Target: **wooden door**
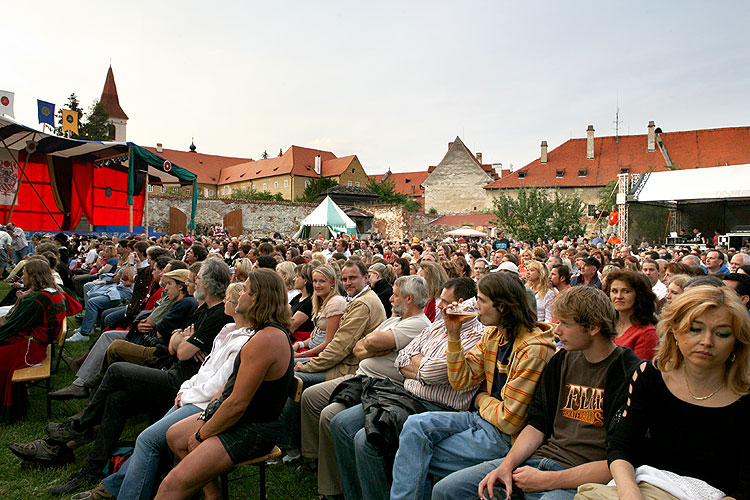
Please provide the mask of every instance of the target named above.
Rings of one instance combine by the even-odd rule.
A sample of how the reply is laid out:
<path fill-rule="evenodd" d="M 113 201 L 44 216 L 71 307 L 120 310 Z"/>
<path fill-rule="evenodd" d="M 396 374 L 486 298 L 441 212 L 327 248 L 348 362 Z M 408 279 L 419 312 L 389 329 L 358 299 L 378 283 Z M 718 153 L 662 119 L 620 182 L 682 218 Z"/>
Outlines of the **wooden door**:
<path fill-rule="evenodd" d="M 187 229 L 186 222 L 186 214 L 177 208 L 171 206 L 169 213 L 169 235 L 180 233 L 187 234 L 186 229 Z"/>
<path fill-rule="evenodd" d="M 233 237 L 237 237 L 241 236 L 243 231 L 242 220 L 242 209 L 238 209 L 228 213 L 224 217 L 223 221 L 224 227 L 224 231 L 229 235 Z"/>

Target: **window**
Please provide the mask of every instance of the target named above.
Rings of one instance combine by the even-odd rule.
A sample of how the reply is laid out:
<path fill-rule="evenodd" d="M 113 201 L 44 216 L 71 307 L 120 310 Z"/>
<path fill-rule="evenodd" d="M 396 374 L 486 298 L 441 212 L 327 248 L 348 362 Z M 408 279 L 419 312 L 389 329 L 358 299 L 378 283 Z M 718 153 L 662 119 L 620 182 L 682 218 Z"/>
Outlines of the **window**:
<path fill-rule="evenodd" d="M 595 217 L 597 216 L 597 212 L 596 205 L 594 204 L 588 204 L 587 207 L 588 216 L 591 217 Z"/>
<path fill-rule="evenodd" d="M 564 175 L 565 170 L 557 170 L 556 173 L 556 178 L 562 178 Z"/>
<path fill-rule="evenodd" d="M 274 189 L 278 189 L 278 183 L 276 180 L 274 183 Z"/>
<path fill-rule="evenodd" d="M 263 191 L 267 191 L 267 183 L 263 183 Z"/>
<path fill-rule="evenodd" d="M 621 174 L 626 174 L 630 172 L 630 168 L 621 168 L 620 171 Z"/>
<path fill-rule="evenodd" d="M 581 177 L 585 177 L 587 175 L 587 171 L 586 169 L 582 169 L 578 171 L 578 176 Z"/>
<path fill-rule="evenodd" d="M 245 191 L 247 191 L 247 186 L 245 186 L 247 185 L 243 186 L 242 190 Z"/>
<path fill-rule="evenodd" d="M 305 188 L 308 188 L 310 186 L 311 182 L 310 180 L 306 180 L 305 183 Z"/>
<path fill-rule="evenodd" d="M 189 188 L 188 187 L 185 191 L 186 195 L 191 195 L 191 189 Z"/>
<path fill-rule="evenodd" d="M 348 181 L 347 185 L 348 187 L 352 187 L 352 181 Z"/>
<path fill-rule="evenodd" d="M 212 196 L 211 197 L 214 195 L 214 191 L 213 189 L 209 189 L 208 192 L 208 196 Z"/>
<path fill-rule="evenodd" d="M 209 190 L 206 188 L 204 188 L 203 191 L 203 196 L 205 197 L 209 196 Z"/>
<path fill-rule="evenodd" d="M 355 173 L 355 168 L 352 168 L 352 173 Z"/>
<path fill-rule="evenodd" d="M 161 187 L 161 193 L 165 193 L 166 192 L 166 188 L 163 184 Z"/>
<path fill-rule="evenodd" d="M 525 179 L 526 175 L 526 172 L 519 172 L 518 174 L 518 178 L 521 179 Z"/>
<path fill-rule="evenodd" d="M 355 182 L 355 186 L 357 187 L 360 187 L 360 182 Z"/>
<path fill-rule="evenodd" d="M 148 187 L 148 192 L 150 193 L 154 192 L 154 186 L 151 184 L 149 184 Z"/>
<path fill-rule="evenodd" d="M 284 188 L 288 188 L 289 181 L 288 180 L 284 180 Z"/>

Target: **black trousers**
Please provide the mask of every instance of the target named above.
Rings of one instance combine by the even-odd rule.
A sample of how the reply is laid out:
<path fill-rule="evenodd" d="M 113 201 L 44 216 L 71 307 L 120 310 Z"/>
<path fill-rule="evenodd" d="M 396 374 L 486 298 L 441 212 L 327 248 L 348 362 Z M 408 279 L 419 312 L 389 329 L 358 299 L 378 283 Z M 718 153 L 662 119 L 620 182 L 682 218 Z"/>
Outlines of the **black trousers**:
<path fill-rule="evenodd" d="M 125 362 L 118 362 L 109 366 L 96 393 L 92 396 L 77 424 L 80 429 L 90 428 L 100 423 L 100 429 L 83 465 L 84 471 L 91 474 L 100 474 L 120 438 L 128 418 L 140 413 L 147 412 L 152 415 L 162 416 L 173 403 L 182 381 L 178 381 L 170 372 Z"/>

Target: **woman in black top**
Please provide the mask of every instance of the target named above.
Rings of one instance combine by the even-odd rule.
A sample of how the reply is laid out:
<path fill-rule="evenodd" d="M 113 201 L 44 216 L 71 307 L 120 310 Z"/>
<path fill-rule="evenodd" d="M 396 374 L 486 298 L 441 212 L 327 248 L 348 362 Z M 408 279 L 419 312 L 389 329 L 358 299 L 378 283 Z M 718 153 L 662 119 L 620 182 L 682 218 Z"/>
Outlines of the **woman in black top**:
<path fill-rule="evenodd" d="M 391 317 L 392 309 L 392 305 L 390 302 L 390 298 L 392 294 L 392 287 L 390 283 L 388 269 L 383 263 L 374 263 L 368 269 L 368 282 L 371 288 L 377 295 L 384 307 L 387 318 Z"/>
<path fill-rule="evenodd" d="M 313 313 L 312 295 L 313 291 L 312 274 L 315 266 L 311 264 L 303 264 L 296 267 L 295 272 L 295 277 L 293 281 L 294 288 L 301 292 L 290 301 L 291 315 L 291 329 L 293 341 L 303 341 L 308 339 L 314 328 L 312 319 Z"/>
<path fill-rule="evenodd" d="M 749 461 L 750 439 L 750 324 L 746 310 L 731 290 L 709 286 L 699 286 L 688 289 L 664 309 L 657 331 L 662 342 L 653 363 L 643 363 L 633 376 L 630 395 L 622 416 L 608 445 L 608 459 L 619 497 L 624 500 L 649 498 L 647 482 L 636 484 L 634 469 L 645 465 L 680 476 L 671 480 L 681 487 L 689 498 L 710 498 L 703 485 L 698 489 L 684 478 L 697 479 L 721 491 L 717 498 L 731 497 L 739 500 L 750 498 Z M 601 498 L 594 494 L 584 498 Z"/>
<path fill-rule="evenodd" d="M 156 498 L 160 500 L 189 498 L 202 486 L 207 499 L 219 499 L 220 493 L 216 477 L 236 464 L 269 453 L 283 429 L 278 420 L 294 380 L 291 346 L 286 333 L 290 325 L 290 313 L 287 303 L 285 284 L 273 270 L 261 269 L 250 274 L 235 309 L 239 313 L 244 314 L 256 332 L 243 347 L 235 360 L 234 369 L 219 398 L 215 399 L 197 419 L 191 416 L 173 425 L 167 432 L 167 440 L 170 448 L 181 461 L 168 475 L 161 484 Z"/>

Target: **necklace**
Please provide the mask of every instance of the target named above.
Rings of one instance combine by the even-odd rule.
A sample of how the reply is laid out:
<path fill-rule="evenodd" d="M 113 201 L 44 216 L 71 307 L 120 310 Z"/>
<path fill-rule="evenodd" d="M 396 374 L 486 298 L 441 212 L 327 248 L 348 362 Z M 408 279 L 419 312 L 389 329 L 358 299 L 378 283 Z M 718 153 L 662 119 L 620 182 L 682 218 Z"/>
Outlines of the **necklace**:
<path fill-rule="evenodd" d="M 715 395 L 724 387 L 725 383 L 723 381 L 717 389 L 710 394 L 706 396 L 700 397 L 694 395 L 691 389 L 689 384 L 687 375 L 684 369 L 683 372 L 687 388 L 690 395 L 694 400 L 701 401 L 709 399 Z"/>

